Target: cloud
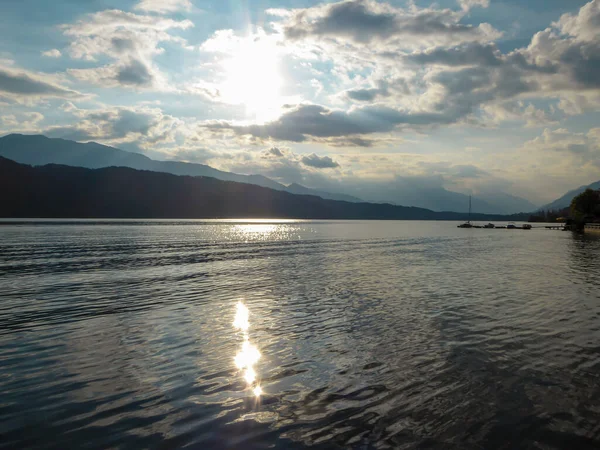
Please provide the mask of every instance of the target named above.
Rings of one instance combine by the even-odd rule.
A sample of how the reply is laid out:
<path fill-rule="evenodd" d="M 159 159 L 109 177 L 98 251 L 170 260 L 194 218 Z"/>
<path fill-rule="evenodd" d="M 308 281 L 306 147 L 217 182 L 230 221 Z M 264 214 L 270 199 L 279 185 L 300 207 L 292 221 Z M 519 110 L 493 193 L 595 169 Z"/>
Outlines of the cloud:
<path fill-rule="evenodd" d="M 164 51 L 159 44 L 163 42 L 170 42 L 184 47 L 188 44 L 183 38 L 170 34 L 170 30 L 184 30 L 194 26 L 190 20 L 176 20 L 160 17 L 134 14 L 118 10 L 106 10 L 88 15 L 76 23 L 61 26 L 64 34 L 73 39 L 68 49 L 72 58 L 94 61 L 99 57 L 108 57 L 112 62 L 102 66 L 92 68 L 67 70 L 69 74 L 83 81 L 106 87 L 115 87 L 120 86 L 162 90 L 170 90 L 166 77 L 154 64 L 153 58 Z"/>
<path fill-rule="evenodd" d="M 510 101 L 499 103 L 494 103 L 481 107 L 485 116 L 484 120 L 497 125 L 503 122 L 511 121 L 518 122 L 529 128 L 542 126 L 546 126 L 558 123 L 555 117 L 555 113 L 549 112 L 547 110 L 538 108 L 532 103 L 527 103 L 521 100 L 516 101 Z"/>
<path fill-rule="evenodd" d="M 596 160 L 600 165 L 600 128 L 595 128 L 591 129 L 586 133 L 573 133 L 563 128 L 553 129 L 546 128 L 539 137 L 527 142 L 524 146 L 531 149 L 534 148 L 545 152 L 550 151 L 566 154 L 579 158 L 582 162 L 587 162 L 591 160 Z"/>
<path fill-rule="evenodd" d="M 136 5 L 135 5 L 134 9 L 149 12 L 155 12 L 163 14 L 166 13 L 170 13 L 182 10 L 189 11 L 193 6 L 190 0 L 142 0 Z"/>
<path fill-rule="evenodd" d="M 458 2 L 460 6 L 464 11 L 468 11 L 474 7 L 478 7 L 485 8 L 489 7 L 490 0 L 458 0 Z"/>
<path fill-rule="evenodd" d="M 371 87 L 347 89 L 344 93 L 345 97 L 353 101 L 371 103 L 375 101 L 397 96 L 405 96 L 410 95 L 411 87 L 405 78 L 397 78 L 395 79 L 378 79 L 372 83 Z"/>
<path fill-rule="evenodd" d="M 275 147 L 271 147 L 267 152 L 268 155 L 270 156 L 279 157 L 283 157 L 284 155 L 282 151 L 279 148 Z"/>
<path fill-rule="evenodd" d="M 566 112 L 577 113 L 598 107 L 600 103 L 600 33 L 595 25 L 600 22 L 600 0 L 594 0 L 586 5 L 576 14 L 563 15 L 552 27 L 535 34 L 527 47 L 503 54 L 492 44 L 470 43 L 449 48 L 439 47 L 409 54 L 404 57 L 405 61 L 413 64 L 421 70 L 427 69 L 423 78 L 426 82 L 426 91 L 420 98 L 430 97 L 438 110 L 454 111 L 457 118 L 465 118 L 478 112 L 493 113 L 495 120 L 501 119 L 512 120 L 518 115 L 525 117 L 528 127 L 550 122 L 544 111 L 528 105 L 522 113 L 505 101 L 528 97 L 552 97 L 560 99 L 558 106 Z"/>
<path fill-rule="evenodd" d="M 406 10 L 369 0 L 348 0 L 337 3 L 292 11 L 287 17 L 283 29 L 286 37 L 292 41 L 301 39 L 326 37 L 334 39 L 345 39 L 360 44 L 368 44 L 374 41 L 383 42 L 393 42 L 399 46 L 414 45 L 418 46 L 448 43 L 471 42 L 487 42 L 499 37 L 500 33 L 488 24 L 474 26 L 460 23 L 461 14 L 450 10 L 423 9 L 413 8 Z M 277 11 L 269 11 L 277 15 Z"/>
<path fill-rule="evenodd" d="M 234 127 L 235 131 L 255 136 L 281 136 L 288 140 L 299 142 L 335 136 L 339 138 L 375 133 L 386 133 L 407 126 L 416 127 L 463 122 L 482 125 L 498 125 L 504 120 L 513 121 L 523 117 L 527 126 L 547 125 L 552 121 L 547 112 L 532 105 L 515 106 L 516 101 L 522 100 L 556 98 L 560 109 L 572 115 L 600 107 L 600 26 L 600 0 L 593 0 L 576 13 L 564 15 L 549 28 L 534 35 L 529 46 L 504 53 L 492 41 L 500 35 L 495 30 L 486 35 L 487 24 L 466 27 L 461 21 L 468 9 L 476 6 L 487 7 L 488 1 L 463 1 L 463 12 L 442 9 L 410 7 L 402 9 L 366 0 L 349 0 L 342 2 L 302 9 L 268 11 L 281 19 L 276 24 L 287 39 L 285 43 L 300 59 L 312 57 L 333 64 L 326 84 L 341 87 L 335 97 L 339 109 L 347 101 L 366 104 L 373 109 L 392 111 L 380 127 L 360 126 L 346 134 L 333 132 L 327 134 L 316 129 L 322 124 L 341 130 L 359 112 L 351 109 L 344 112 L 338 110 L 320 111 L 303 106 L 294 111 L 284 111 L 280 119 L 263 128 Z M 285 123 L 293 116 L 300 116 L 301 129 L 295 131 Z M 305 133 L 303 125 L 307 118 L 302 112 L 311 115 L 314 121 Z"/>
<path fill-rule="evenodd" d="M 563 128 L 545 128 L 540 135 L 526 142 L 514 152 L 514 157 L 518 162 L 514 170 L 515 174 L 521 178 L 520 184 L 530 183 L 537 187 L 538 192 L 549 192 L 554 194 L 548 200 L 558 197 L 568 190 L 581 185 L 597 181 L 600 170 L 600 128 L 593 128 L 585 132 L 575 133 Z"/>
<path fill-rule="evenodd" d="M 350 99 L 358 101 L 370 102 L 374 101 L 377 97 L 382 96 L 386 96 L 390 94 L 386 88 L 367 88 L 365 89 L 353 89 L 346 91 L 346 94 Z"/>
<path fill-rule="evenodd" d="M 471 43 L 466 45 L 449 48 L 433 48 L 423 52 L 416 52 L 408 55 L 404 58 L 406 61 L 418 64 L 436 64 L 455 67 L 460 66 L 469 66 L 474 65 L 490 67 L 493 66 L 498 66 L 502 64 L 501 55 L 494 44 L 487 44 Z"/>
<path fill-rule="evenodd" d="M 239 135 L 250 135 L 260 139 L 272 139 L 295 142 L 301 142 L 323 138 L 335 138 L 389 132 L 399 125 L 428 125 L 453 122 L 454 118 L 448 115 L 432 112 L 409 112 L 376 105 L 352 109 L 348 111 L 334 110 L 320 105 L 308 104 L 302 104 L 289 108 L 282 116 L 275 120 L 261 125 L 239 125 L 225 121 L 217 122 L 205 122 L 202 126 L 214 131 L 225 130 L 230 130 Z"/>
<path fill-rule="evenodd" d="M 123 66 L 118 68 L 116 79 L 120 84 L 127 85 L 136 85 L 138 86 L 151 85 L 153 81 L 154 77 L 150 68 L 141 61 L 133 59 Z"/>
<path fill-rule="evenodd" d="M 216 155 L 208 162 L 213 166 L 238 173 L 251 174 L 260 174 L 285 184 L 296 183 L 313 186 L 320 185 L 329 185 L 332 176 L 339 175 L 340 165 L 328 156 L 320 156 L 316 154 L 303 155 L 296 153 L 288 148 L 283 147 L 274 149 L 272 148 L 258 152 L 245 151 L 241 152 L 237 151 L 227 152 L 221 155 Z M 329 169 L 326 175 L 324 169 Z"/>
<path fill-rule="evenodd" d="M 304 165 L 312 167 L 321 169 L 330 168 L 336 168 L 340 166 L 339 163 L 335 162 L 331 157 L 327 156 L 319 157 L 317 154 L 313 153 L 302 157 L 301 161 Z"/>
<path fill-rule="evenodd" d="M 12 133 L 20 132 L 21 133 L 34 133 L 39 131 L 39 123 L 45 119 L 44 115 L 38 112 L 27 112 L 23 113 L 11 114 L 0 116 L 0 131 L 9 131 Z"/>
<path fill-rule="evenodd" d="M 55 58 L 59 58 L 63 55 L 62 54 L 58 49 L 54 49 L 50 50 L 42 52 L 42 56 L 46 57 Z"/>
<path fill-rule="evenodd" d="M 81 97 L 80 93 L 62 86 L 55 82 L 52 76 L 44 74 L 34 73 L 21 69 L 0 66 L 0 93 L 5 94 L 11 98 L 17 100 L 25 98 L 70 98 Z"/>
<path fill-rule="evenodd" d="M 164 113 L 159 108 L 143 107 L 118 107 L 89 110 L 76 109 L 69 109 L 79 121 L 71 125 L 47 127 L 43 133 L 50 137 L 56 137 L 84 142 L 95 141 L 114 144 L 133 143 L 140 148 L 149 148 L 164 143 L 174 143 L 177 133 L 183 125 L 182 121 Z"/>
<path fill-rule="evenodd" d="M 284 22 L 283 30 L 292 41 L 304 40 L 311 36 L 342 37 L 355 43 L 377 38 L 376 27 L 384 29 L 373 52 L 357 50 L 360 57 L 359 72 L 343 58 L 332 60 L 339 85 L 354 85 L 337 93 L 337 108 L 315 104 L 303 103 L 284 108 L 279 118 L 260 124 L 253 124 L 218 121 L 203 123 L 203 127 L 216 131 L 228 130 L 238 135 L 264 141 L 311 142 L 335 146 L 371 146 L 397 131 L 460 123 L 493 127 L 507 121 L 521 121 L 529 127 L 553 124 L 559 117 L 554 109 L 536 107 L 532 99 L 556 98 L 563 112 L 574 113 L 600 107 L 600 31 L 593 25 L 600 22 L 600 0 L 593 0 L 576 14 L 564 15 L 550 28 L 536 34 L 529 45 L 503 54 L 494 43 L 466 41 L 398 54 L 397 42 L 388 39 L 406 16 L 415 17 L 425 14 L 444 16 L 447 23 L 458 20 L 460 14 L 452 11 L 413 8 L 407 11 L 366 0 L 351 0 L 307 9 L 276 12 Z M 324 38 L 324 46 L 315 40 L 309 48 L 331 51 L 338 58 L 337 47 L 331 47 Z M 361 106 L 349 106 L 343 102 L 358 102 Z"/>
<path fill-rule="evenodd" d="M 324 86 L 322 82 L 316 79 L 311 79 L 310 84 L 315 90 L 315 97 L 321 94 L 321 93 L 324 89 Z"/>
<path fill-rule="evenodd" d="M 80 80 L 105 87 L 119 87 L 150 88 L 154 87 L 167 90 L 166 82 L 162 74 L 155 69 L 152 64 L 145 61 L 134 59 L 122 61 L 118 63 L 92 69 L 67 69 L 69 74 Z"/>
<path fill-rule="evenodd" d="M 555 90 L 600 89 L 600 26 L 600 0 L 593 0 L 579 10 L 578 15 L 565 14 L 552 27 L 535 34 L 526 50 L 526 54 L 536 66 L 549 67 L 555 68 L 555 74 L 542 80 L 546 88 Z"/>

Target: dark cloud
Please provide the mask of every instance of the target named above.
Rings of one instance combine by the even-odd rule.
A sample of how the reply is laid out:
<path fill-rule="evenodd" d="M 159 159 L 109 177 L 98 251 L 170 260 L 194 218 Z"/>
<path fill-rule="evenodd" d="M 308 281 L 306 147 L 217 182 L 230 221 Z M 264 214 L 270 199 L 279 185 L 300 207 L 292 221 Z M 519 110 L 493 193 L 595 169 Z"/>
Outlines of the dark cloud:
<path fill-rule="evenodd" d="M 214 130 L 229 129 L 240 135 L 249 135 L 263 139 L 269 138 L 287 141 L 302 142 L 313 138 L 324 138 L 352 136 L 386 132 L 393 130 L 399 124 L 414 125 L 427 125 L 453 122 L 454 118 L 443 113 L 429 112 L 416 113 L 406 112 L 383 106 L 370 106 L 347 111 L 331 110 L 323 106 L 311 104 L 303 104 L 289 110 L 276 120 L 262 125 L 236 125 L 226 122 L 212 122 L 203 126 Z"/>
<path fill-rule="evenodd" d="M 19 96 L 74 97 L 79 96 L 77 92 L 67 89 L 50 82 L 44 81 L 28 74 L 24 72 L 19 72 L 11 69 L 9 70 L 0 68 L 0 91 Z"/>
<path fill-rule="evenodd" d="M 116 114 L 104 114 L 103 120 L 110 121 L 112 128 L 112 136 L 116 138 L 124 137 L 129 133 L 139 133 L 146 136 L 150 131 L 151 127 L 155 125 L 158 120 L 155 115 L 147 112 L 141 112 L 129 109 L 119 109 Z M 96 120 L 96 115 L 91 115 L 89 119 Z"/>
<path fill-rule="evenodd" d="M 473 67 L 455 71 L 445 71 L 439 72 L 431 77 L 431 81 L 444 87 L 449 95 L 468 93 L 478 89 L 491 87 L 492 83 L 492 72 L 483 67 Z"/>
<path fill-rule="evenodd" d="M 119 37 L 115 37 L 110 40 L 115 51 L 122 53 L 128 52 L 132 51 L 136 49 L 136 45 L 133 39 L 123 38 Z"/>
<path fill-rule="evenodd" d="M 346 91 L 346 95 L 350 98 L 357 101 L 370 102 L 374 100 L 379 96 L 388 96 L 389 92 L 385 89 L 377 88 L 369 88 L 367 89 L 355 89 Z"/>
<path fill-rule="evenodd" d="M 476 27 L 459 23 L 461 16 L 449 10 L 424 9 L 415 11 L 406 11 L 367 0 L 348 0 L 321 7 L 321 6 L 297 11 L 284 28 L 286 37 L 293 40 L 314 36 L 345 37 L 359 43 L 368 43 L 374 40 L 386 41 L 402 37 L 421 38 L 431 36 L 447 41 L 477 41 L 497 33 L 489 25 Z"/>
<path fill-rule="evenodd" d="M 304 24 L 300 22 L 305 17 L 301 13 L 296 19 L 296 24 L 286 27 L 285 32 L 287 37 L 291 39 L 303 38 L 308 35 L 338 35 L 349 36 L 358 41 L 367 42 L 374 37 L 386 37 L 394 33 L 397 29 L 396 18 L 394 14 L 372 11 L 368 2 L 352 0 L 334 4 L 327 8 L 324 15 L 316 20 L 311 24 Z"/>
<path fill-rule="evenodd" d="M 302 157 L 301 161 L 304 165 L 312 167 L 321 169 L 328 168 L 335 168 L 339 167 L 339 163 L 333 161 L 331 157 L 326 156 L 320 157 L 314 153 L 309 155 Z"/>
<path fill-rule="evenodd" d="M 284 155 L 280 149 L 276 147 L 271 147 L 267 152 L 270 156 L 281 157 L 285 156 Z"/>
<path fill-rule="evenodd" d="M 346 96 L 354 101 L 367 102 L 372 102 L 379 98 L 387 98 L 395 94 L 410 94 L 410 87 L 406 80 L 402 78 L 398 78 L 387 81 L 389 80 L 380 79 L 375 83 L 376 87 L 355 89 L 351 89 L 345 92 Z"/>
<path fill-rule="evenodd" d="M 596 89 L 600 88 L 600 42 L 592 43 L 578 43 L 573 45 L 568 48 L 559 56 L 559 60 L 563 68 L 569 71 L 571 78 L 580 86 L 584 88 L 591 88 Z"/>
<path fill-rule="evenodd" d="M 118 69 L 116 76 L 116 80 L 122 85 L 151 86 L 153 83 L 154 78 L 148 66 L 142 62 L 134 59 L 124 66 Z"/>
<path fill-rule="evenodd" d="M 448 119 L 448 123 L 456 122 L 474 113 L 484 105 L 493 102 L 511 100 L 523 94 L 538 92 L 541 88 L 535 72 L 524 68 L 522 64 L 514 64 L 510 58 L 498 57 L 498 63 L 487 65 L 476 65 L 450 70 L 446 69 L 433 71 L 427 77 L 428 82 L 442 87 L 441 95 L 434 107 L 440 114 Z"/>

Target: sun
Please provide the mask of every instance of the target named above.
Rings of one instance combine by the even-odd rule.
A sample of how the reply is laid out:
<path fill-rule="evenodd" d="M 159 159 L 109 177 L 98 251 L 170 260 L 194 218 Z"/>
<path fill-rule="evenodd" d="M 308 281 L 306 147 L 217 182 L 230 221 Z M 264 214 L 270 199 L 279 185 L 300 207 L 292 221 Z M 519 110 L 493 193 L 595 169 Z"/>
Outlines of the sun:
<path fill-rule="evenodd" d="M 226 101 L 233 104 L 240 104 L 245 107 L 247 118 L 255 122 L 265 122 L 274 119 L 280 115 L 280 109 L 283 103 L 281 95 L 283 80 L 280 65 L 280 53 L 275 42 L 259 36 L 252 36 L 240 41 L 229 57 L 222 62 L 225 78 L 221 86 L 221 92 Z"/>

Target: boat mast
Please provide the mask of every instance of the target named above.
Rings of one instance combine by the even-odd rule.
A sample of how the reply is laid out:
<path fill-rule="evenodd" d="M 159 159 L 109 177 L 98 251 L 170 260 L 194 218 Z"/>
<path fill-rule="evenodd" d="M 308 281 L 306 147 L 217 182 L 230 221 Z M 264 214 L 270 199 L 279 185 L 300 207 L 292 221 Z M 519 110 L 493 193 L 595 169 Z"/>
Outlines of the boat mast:
<path fill-rule="evenodd" d="M 468 223 L 470 223 L 471 211 L 471 194 L 469 197 L 469 206 L 468 219 Z"/>

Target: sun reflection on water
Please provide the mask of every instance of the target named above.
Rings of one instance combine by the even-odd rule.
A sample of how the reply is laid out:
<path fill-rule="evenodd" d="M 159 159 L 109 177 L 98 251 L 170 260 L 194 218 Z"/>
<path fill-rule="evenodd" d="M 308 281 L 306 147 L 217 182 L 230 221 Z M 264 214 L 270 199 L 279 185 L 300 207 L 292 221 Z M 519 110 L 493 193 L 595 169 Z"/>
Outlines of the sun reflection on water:
<path fill-rule="evenodd" d="M 250 325 L 249 318 L 250 314 L 248 309 L 244 303 L 240 301 L 236 306 L 236 312 L 233 324 L 234 328 L 242 331 L 244 340 L 241 348 L 234 358 L 234 362 L 237 368 L 243 372 L 243 377 L 246 382 L 256 397 L 260 397 L 263 392 L 261 387 L 257 380 L 257 374 L 254 367 L 257 363 L 261 356 L 260 352 L 256 346 L 251 343 L 248 332 Z"/>

